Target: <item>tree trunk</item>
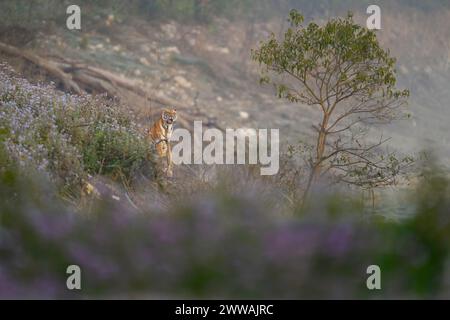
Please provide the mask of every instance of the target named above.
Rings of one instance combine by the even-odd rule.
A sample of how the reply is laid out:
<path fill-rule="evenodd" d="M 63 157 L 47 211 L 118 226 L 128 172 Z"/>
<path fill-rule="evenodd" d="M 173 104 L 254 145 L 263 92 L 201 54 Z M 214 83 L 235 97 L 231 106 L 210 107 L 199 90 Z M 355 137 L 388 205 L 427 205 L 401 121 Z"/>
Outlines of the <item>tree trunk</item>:
<path fill-rule="evenodd" d="M 304 205 L 309 194 L 311 188 L 314 183 L 319 175 L 320 175 L 323 157 L 324 156 L 326 141 L 327 133 L 326 131 L 329 119 L 329 114 L 325 113 L 321 124 L 319 130 L 319 135 L 317 140 L 316 151 L 316 158 L 312 166 L 312 168 L 304 193 L 302 197 L 302 206 Z"/>

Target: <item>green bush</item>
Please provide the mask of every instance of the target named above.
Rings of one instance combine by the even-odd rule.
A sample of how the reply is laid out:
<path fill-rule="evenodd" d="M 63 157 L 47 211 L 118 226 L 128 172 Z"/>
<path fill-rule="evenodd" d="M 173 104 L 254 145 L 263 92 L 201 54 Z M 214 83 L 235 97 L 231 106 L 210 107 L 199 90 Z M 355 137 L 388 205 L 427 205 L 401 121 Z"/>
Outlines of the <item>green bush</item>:
<path fill-rule="evenodd" d="M 0 65 L 0 101 L 2 108 L 0 112 L 0 138 L 8 156 L 22 168 L 33 169 L 43 172 L 64 189 L 79 187 L 88 174 L 121 175 L 130 180 L 137 171 L 146 166 L 152 167 L 153 163 L 149 159 L 149 146 L 139 126 L 129 110 L 125 111 L 121 105 L 102 96 L 78 96 L 61 93 L 49 86 L 31 84 L 27 81 L 19 78 L 5 65 Z"/>
<path fill-rule="evenodd" d="M 280 207 L 262 192 L 268 184 L 233 171 L 241 182 L 227 187 L 222 184 L 224 179 L 216 186 L 189 197 L 172 196 L 170 206 L 156 210 L 144 205 L 137 211 L 130 206 L 105 199 L 79 214 L 53 196 L 52 187 L 46 180 L 24 175 L 16 170 L 14 163 L 0 163 L 0 229 L 2 237 L 0 243 L 0 298 L 130 298 L 138 296 L 154 298 L 173 297 L 206 298 L 318 299 L 431 298 L 449 298 L 450 294 L 448 284 L 450 256 L 449 183 L 442 175 L 430 172 L 415 191 L 411 190 L 411 213 L 399 222 L 362 214 L 362 207 L 341 201 L 337 204 L 333 196 L 322 193 L 313 198 L 314 205 L 307 209 Z M 81 266 L 83 291 L 67 290 L 65 269 L 72 264 Z M 367 267 L 374 264 L 381 268 L 382 290 L 367 290 Z M 303 215 L 293 215 L 295 210 L 304 210 Z"/>

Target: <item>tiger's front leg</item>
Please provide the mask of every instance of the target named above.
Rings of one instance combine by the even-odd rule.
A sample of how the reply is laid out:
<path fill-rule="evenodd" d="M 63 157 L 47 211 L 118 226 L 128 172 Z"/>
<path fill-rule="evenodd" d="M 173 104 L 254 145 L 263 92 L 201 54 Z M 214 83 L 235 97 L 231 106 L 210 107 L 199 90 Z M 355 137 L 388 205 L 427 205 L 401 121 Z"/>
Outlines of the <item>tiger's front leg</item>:
<path fill-rule="evenodd" d="M 166 155 L 167 159 L 167 172 L 166 172 L 168 177 L 172 177 L 173 175 L 173 171 L 172 154 L 170 142 L 167 142 L 167 151 Z"/>

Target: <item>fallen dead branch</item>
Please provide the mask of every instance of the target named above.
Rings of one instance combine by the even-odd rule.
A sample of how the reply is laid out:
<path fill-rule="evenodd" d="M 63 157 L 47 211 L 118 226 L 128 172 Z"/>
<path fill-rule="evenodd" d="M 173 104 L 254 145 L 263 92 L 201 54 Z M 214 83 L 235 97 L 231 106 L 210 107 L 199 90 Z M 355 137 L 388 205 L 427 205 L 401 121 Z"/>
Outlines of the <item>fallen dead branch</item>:
<path fill-rule="evenodd" d="M 149 102 L 155 103 L 163 107 L 171 106 L 179 110 L 184 110 L 183 116 L 178 119 L 179 124 L 186 128 L 192 127 L 192 121 L 199 118 L 207 118 L 205 115 L 200 113 L 197 104 L 197 100 L 194 98 L 194 105 L 185 105 L 174 99 L 163 96 L 159 93 L 143 89 L 139 82 L 135 80 L 126 78 L 110 71 L 101 68 L 88 65 L 84 63 L 59 56 L 53 56 L 44 58 L 28 51 L 0 42 L 0 50 L 9 55 L 19 57 L 37 66 L 62 83 L 65 89 L 77 94 L 82 94 L 83 92 L 104 93 L 111 97 L 117 97 L 121 98 L 131 95 L 138 96 L 144 103 Z M 158 116 L 160 111 L 151 109 L 147 116 L 151 118 Z M 188 113 L 194 111 L 194 115 Z M 211 125 L 218 127 L 215 123 Z"/>
<path fill-rule="evenodd" d="M 82 91 L 78 85 L 73 80 L 71 75 L 65 73 L 54 63 L 38 56 L 28 51 L 24 51 L 17 48 L 4 43 L 0 41 L 0 51 L 13 56 L 20 57 L 34 64 L 38 67 L 46 71 L 50 75 L 60 80 L 66 89 L 78 94 L 82 94 Z"/>
<path fill-rule="evenodd" d="M 146 96 L 149 101 L 157 103 L 161 105 L 174 107 L 178 109 L 182 109 L 191 106 L 186 106 L 171 98 L 161 96 L 155 93 L 146 92 L 135 80 L 128 79 L 109 71 L 65 58 L 60 58 L 58 59 L 63 62 L 58 64 L 65 72 L 70 72 L 75 74 L 79 74 L 81 73 L 86 74 L 93 78 L 101 79 L 111 83 L 115 88 L 119 87 L 133 92 L 141 96 Z M 115 92 L 109 88 L 103 87 L 104 91 L 113 96 Z M 88 81 L 89 78 L 84 78 L 83 81 L 86 85 L 90 85 L 92 80 Z M 97 82 L 93 82 L 94 86 L 99 84 Z"/>

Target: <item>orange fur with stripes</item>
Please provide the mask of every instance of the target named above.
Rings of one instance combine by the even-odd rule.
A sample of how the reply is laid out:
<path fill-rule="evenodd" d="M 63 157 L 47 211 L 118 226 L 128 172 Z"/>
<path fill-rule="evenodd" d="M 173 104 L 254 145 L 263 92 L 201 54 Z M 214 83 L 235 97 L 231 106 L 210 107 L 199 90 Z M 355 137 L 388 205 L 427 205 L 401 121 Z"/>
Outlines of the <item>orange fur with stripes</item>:
<path fill-rule="evenodd" d="M 153 124 L 153 125 L 148 131 L 148 135 L 151 141 L 151 142 L 155 144 L 156 151 L 159 157 L 166 158 L 167 163 L 167 167 L 165 171 L 168 177 L 173 176 L 172 155 L 171 151 L 170 140 L 173 130 L 173 126 L 177 118 L 177 114 L 176 109 L 166 109 L 162 111 L 160 118 Z"/>

